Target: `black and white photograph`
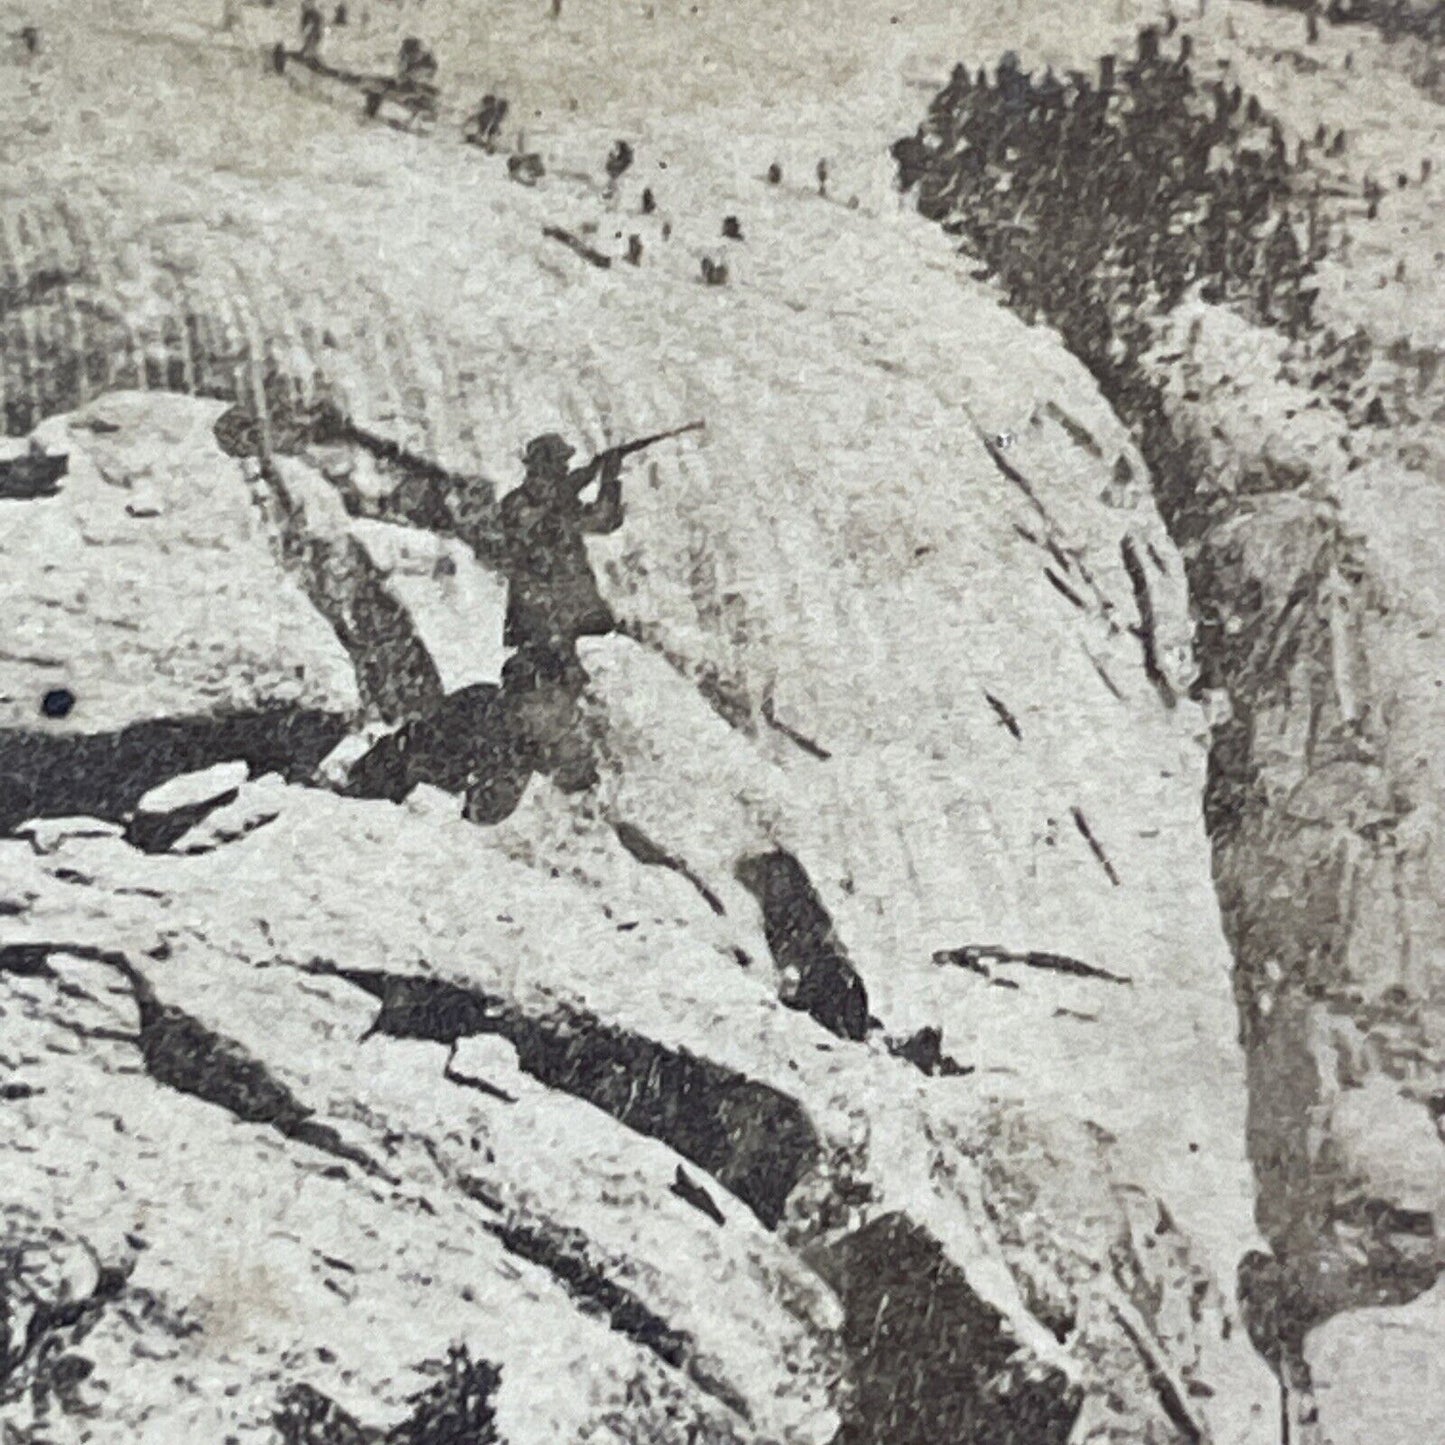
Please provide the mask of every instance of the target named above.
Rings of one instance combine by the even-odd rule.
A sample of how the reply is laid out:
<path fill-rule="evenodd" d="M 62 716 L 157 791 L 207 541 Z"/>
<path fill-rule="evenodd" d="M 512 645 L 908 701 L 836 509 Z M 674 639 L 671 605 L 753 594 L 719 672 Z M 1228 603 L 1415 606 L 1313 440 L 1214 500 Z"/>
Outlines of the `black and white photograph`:
<path fill-rule="evenodd" d="M 1445 1445 L 1445 4 L 1438 0 L 0 0 L 0 1445 Z"/>

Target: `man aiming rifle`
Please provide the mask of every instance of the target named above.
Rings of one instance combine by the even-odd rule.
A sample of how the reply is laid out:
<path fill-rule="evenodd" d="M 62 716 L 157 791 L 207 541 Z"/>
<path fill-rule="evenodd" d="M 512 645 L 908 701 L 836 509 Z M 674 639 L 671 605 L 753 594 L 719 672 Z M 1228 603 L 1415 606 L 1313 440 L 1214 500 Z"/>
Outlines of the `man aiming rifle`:
<path fill-rule="evenodd" d="M 597 588 L 583 538 L 615 531 L 622 524 L 621 467 L 627 457 L 661 441 L 703 428 L 701 421 L 603 450 L 582 468 L 568 469 L 576 450 L 555 432 L 538 436 L 523 451 L 524 482 L 504 498 L 500 510 L 502 564 L 510 583 L 504 642 L 511 647 L 542 647 L 571 657 L 578 637 L 602 635 L 615 630 L 616 620 Z M 580 494 L 597 481 L 597 498 L 583 503 Z"/>

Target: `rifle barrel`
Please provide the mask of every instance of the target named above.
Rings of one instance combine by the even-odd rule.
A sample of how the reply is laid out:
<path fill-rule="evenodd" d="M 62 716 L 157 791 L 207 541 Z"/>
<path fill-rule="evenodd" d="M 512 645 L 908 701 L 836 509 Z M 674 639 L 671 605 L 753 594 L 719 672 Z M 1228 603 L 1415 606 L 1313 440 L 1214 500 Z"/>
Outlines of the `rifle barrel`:
<path fill-rule="evenodd" d="M 701 429 L 705 424 L 701 419 L 680 427 L 653 434 L 608 449 L 603 455 L 627 456 L 662 441 Z"/>

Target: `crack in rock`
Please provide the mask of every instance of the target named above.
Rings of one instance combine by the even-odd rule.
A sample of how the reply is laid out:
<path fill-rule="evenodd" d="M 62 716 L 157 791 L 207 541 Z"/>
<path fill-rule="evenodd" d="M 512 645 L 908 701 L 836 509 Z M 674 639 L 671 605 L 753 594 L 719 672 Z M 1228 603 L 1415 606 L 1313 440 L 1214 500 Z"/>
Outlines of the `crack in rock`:
<path fill-rule="evenodd" d="M 869 1012 L 867 992 L 836 934 L 833 923 L 798 858 L 784 849 L 742 858 L 734 870 L 739 881 L 756 897 L 763 914 L 765 936 L 778 968 L 787 983 L 780 997 L 787 1006 L 804 1012 L 835 1036 L 857 1042 L 867 1037 Z"/>
<path fill-rule="evenodd" d="M 665 1143 L 743 1201 L 769 1230 L 778 1227 L 792 1189 L 821 1159 L 821 1141 L 801 1106 L 776 1090 L 717 1063 L 617 1027 L 574 1007 L 558 1004 L 545 1014 L 533 1017 L 505 999 L 438 979 L 343 968 L 312 964 L 314 971 L 335 974 L 372 994 L 382 1005 L 370 1033 L 451 1043 L 472 1034 L 496 1033 L 515 1047 L 520 1068 L 540 1082 L 590 1102 L 631 1129 Z"/>
<path fill-rule="evenodd" d="M 137 723 L 115 732 L 86 735 L 0 730 L 0 831 L 9 831 L 25 819 L 73 815 L 118 821 L 126 819 L 146 792 L 177 775 L 198 771 L 218 762 L 238 759 L 247 763 L 253 775 L 274 771 L 290 782 L 305 781 L 347 732 L 347 721 L 341 716 L 309 709 L 280 706 L 249 713 L 218 717 L 164 718 Z"/>

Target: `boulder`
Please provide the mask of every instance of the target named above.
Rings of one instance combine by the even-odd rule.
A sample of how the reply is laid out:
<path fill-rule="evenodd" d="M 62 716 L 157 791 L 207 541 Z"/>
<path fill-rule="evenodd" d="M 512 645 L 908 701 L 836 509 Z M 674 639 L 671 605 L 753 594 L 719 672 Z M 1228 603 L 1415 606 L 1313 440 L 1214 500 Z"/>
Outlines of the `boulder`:
<path fill-rule="evenodd" d="M 363 518 L 352 521 L 351 530 L 381 573 L 387 590 L 406 611 L 448 694 L 476 682 L 499 684 L 506 653 L 502 641 L 507 599 L 506 581 L 482 565 L 464 542 L 419 529 Z"/>
<path fill-rule="evenodd" d="M 341 715 L 357 705 L 351 662 L 333 634 L 281 566 L 255 492 L 210 434 L 220 405 L 179 396 L 112 393 L 82 413 L 49 419 L 35 433 L 49 450 L 69 453 L 70 466 L 55 496 L 7 504 L 0 539 L 0 604 L 7 618 L 7 646 L 0 663 L 0 727 L 60 737 L 100 735 L 152 720 L 254 714 L 273 708 Z M 74 701 L 64 714 L 42 712 L 43 698 L 64 689 Z"/>
<path fill-rule="evenodd" d="M 1313 1380 L 1320 1445 L 1414 1445 L 1439 1437 L 1442 1404 L 1445 1400 L 1445 1285 L 1445 1281 L 1409 1304 L 1389 1308 L 1348 1310 L 1333 1318 L 1309 1335 L 1305 1353 Z"/>
<path fill-rule="evenodd" d="M 0 607 L 7 619 L 7 644 L 0 658 L 0 828 L 34 816 L 81 813 L 117 819 L 154 784 L 221 759 L 240 759 L 302 777 L 336 743 L 358 702 L 352 663 L 336 637 L 283 567 L 260 498 L 210 434 L 218 406 L 187 398 L 126 393 L 109 395 L 82 413 L 49 419 L 34 435 L 50 452 L 67 452 L 70 464 L 54 495 L 8 503 L 0 546 Z"/>
<path fill-rule="evenodd" d="M 1063 1117 L 1001 1101 L 971 1077 L 931 1080 L 872 1044 L 841 1039 L 778 1000 L 766 975 L 739 966 L 706 899 L 679 883 L 666 908 L 615 913 L 612 900 L 657 897 L 631 880 L 678 881 L 612 843 L 581 871 L 516 857 L 516 833 L 272 783 L 269 822 L 183 860 L 81 833 L 18 869 L 22 901 L 0 928 L 3 1049 L 25 1062 L 7 1116 L 39 1143 L 10 1189 L 23 1208 L 6 1227 L 21 1241 L 43 1226 L 126 1276 L 115 1306 L 97 1299 L 86 1338 L 58 1342 L 88 1362 L 84 1390 L 110 1389 L 105 1439 L 193 1433 L 215 1418 L 268 1419 L 310 1390 L 367 1428 L 394 1427 L 452 1346 L 499 1373 L 489 1398 L 508 1441 L 573 1438 L 637 1391 L 700 1438 L 825 1445 L 841 1424 L 858 1440 L 986 1439 L 1019 1411 L 1059 1445 L 1080 1420 L 1140 1443 L 1182 1418 L 1204 1431 L 1198 1400 L 1249 1387 L 1248 1348 L 1203 1257 L 1117 1169 L 1116 1150 Z M 131 1315 L 148 1298 L 144 1361 L 129 1365 Z M 894 1329 L 875 1331 L 880 1282 L 903 1311 Z M 104 1041 L 79 1053 L 46 1045 L 76 1027 Z M 902 1324 L 930 1303 L 928 1348 Z M 888 1413 L 877 1392 L 916 1367 Z M 102 1160 L 110 1193 L 76 1182 Z M 225 1383 L 197 1394 L 172 1388 L 175 1377 Z M 974 1364 L 964 1384 L 953 1365 L 963 1341 Z"/>

